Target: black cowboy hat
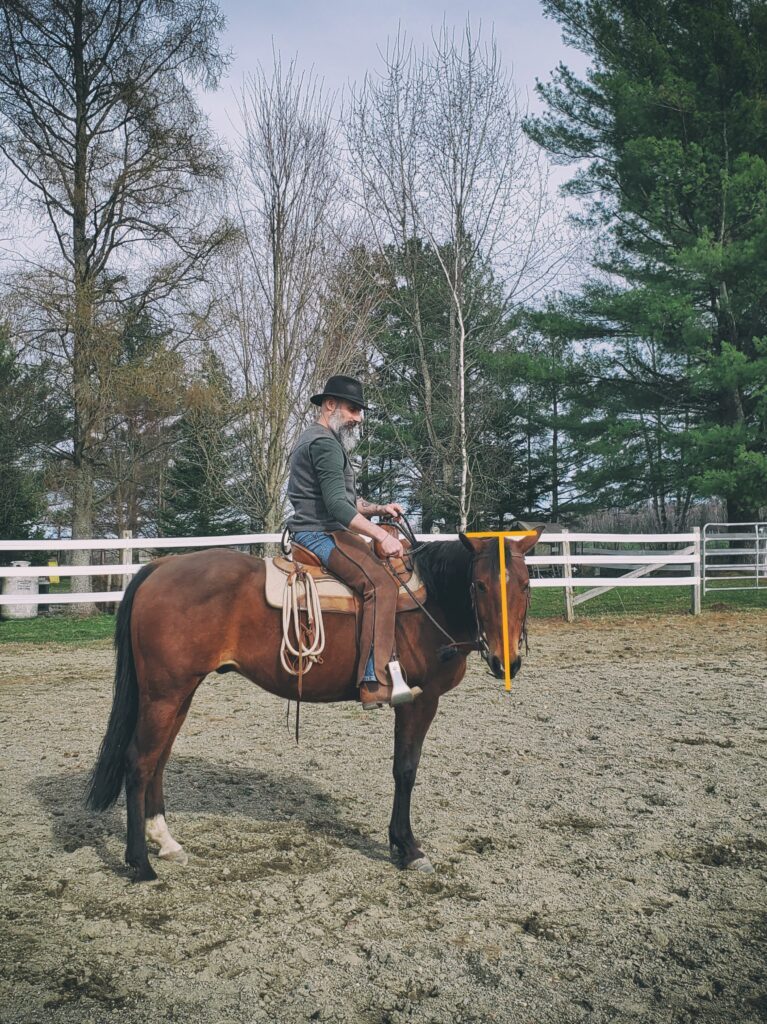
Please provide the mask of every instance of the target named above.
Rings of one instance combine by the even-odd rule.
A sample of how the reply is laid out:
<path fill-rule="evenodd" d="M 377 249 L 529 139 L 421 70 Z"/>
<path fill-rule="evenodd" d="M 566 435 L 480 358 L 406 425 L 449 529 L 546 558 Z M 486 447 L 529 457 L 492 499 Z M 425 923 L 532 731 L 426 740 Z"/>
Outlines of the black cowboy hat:
<path fill-rule="evenodd" d="M 322 393 L 311 396 L 311 402 L 319 407 L 325 398 L 333 398 L 342 399 L 363 409 L 369 408 L 364 401 L 363 388 L 361 382 L 355 378 L 343 375 L 336 375 L 329 378 Z"/>

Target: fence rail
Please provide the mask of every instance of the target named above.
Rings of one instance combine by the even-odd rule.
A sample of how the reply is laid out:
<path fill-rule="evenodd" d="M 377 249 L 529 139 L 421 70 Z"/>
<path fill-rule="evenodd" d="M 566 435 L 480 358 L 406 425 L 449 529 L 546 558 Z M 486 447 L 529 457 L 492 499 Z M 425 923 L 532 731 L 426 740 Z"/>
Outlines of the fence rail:
<path fill-rule="evenodd" d="M 706 524 L 703 533 L 703 592 L 731 590 L 749 590 L 767 588 L 767 522 L 735 523 Z M 738 546 L 733 546 L 733 542 L 737 542 Z"/>
<path fill-rule="evenodd" d="M 526 561 L 531 570 L 531 586 L 535 588 L 563 588 L 566 618 L 573 619 L 575 605 L 617 587 L 623 588 L 673 586 L 689 586 L 692 593 L 692 611 L 699 612 L 702 575 L 700 530 L 687 533 L 657 534 L 572 533 L 568 531 L 544 533 L 538 543 L 551 546 L 550 554 L 528 555 Z M 0 566 L 0 584 L 4 578 L 88 577 L 117 577 L 124 588 L 127 579 L 142 566 L 131 559 L 134 551 L 158 552 L 182 548 L 200 548 L 218 546 L 246 547 L 279 543 L 281 534 L 262 533 L 198 538 L 119 538 L 74 540 L 0 541 L 0 560 L 4 552 L 35 551 L 118 551 L 120 560 L 113 564 L 85 566 Z M 124 589 L 82 593 L 60 593 L 48 594 L 0 593 L 0 605 L 116 603 L 123 599 Z M 622 550 L 612 554 L 601 549 L 598 554 L 576 554 L 572 546 L 595 543 L 621 545 L 693 545 L 682 550 L 655 552 Z M 638 565 L 632 572 L 613 577 L 574 575 L 574 567 L 610 569 Z M 690 574 L 648 578 L 648 574 L 666 566 L 690 566 Z M 456 540 L 456 534 L 417 535 L 419 540 Z M 563 574 L 547 577 L 537 575 L 542 566 Z M 574 588 L 594 588 L 574 596 Z"/>

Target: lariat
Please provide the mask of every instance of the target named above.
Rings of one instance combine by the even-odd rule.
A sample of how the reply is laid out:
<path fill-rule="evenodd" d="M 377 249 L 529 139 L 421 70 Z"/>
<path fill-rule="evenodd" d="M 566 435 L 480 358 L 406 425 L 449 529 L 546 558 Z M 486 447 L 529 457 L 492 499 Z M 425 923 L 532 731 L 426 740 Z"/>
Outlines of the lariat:
<path fill-rule="evenodd" d="M 325 646 L 325 631 L 319 596 L 313 576 L 305 570 L 296 569 L 288 576 L 283 597 L 282 618 L 282 640 L 280 650 L 281 662 L 286 672 L 297 677 L 297 688 L 295 738 L 298 743 L 299 733 L 300 708 L 302 697 L 303 677 L 315 663 L 322 663 L 321 655 Z M 306 620 L 302 622 L 299 585 L 303 587 L 303 594 L 306 605 Z"/>

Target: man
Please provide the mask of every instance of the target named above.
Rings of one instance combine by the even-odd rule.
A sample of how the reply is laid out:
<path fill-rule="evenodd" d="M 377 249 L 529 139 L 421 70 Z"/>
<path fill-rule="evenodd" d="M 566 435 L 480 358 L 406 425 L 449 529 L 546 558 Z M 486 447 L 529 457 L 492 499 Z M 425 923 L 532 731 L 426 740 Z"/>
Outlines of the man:
<path fill-rule="evenodd" d="M 356 481 L 349 457 L 358 439 L 358 429 L 364 418 L 365 403 L 361 382 L 351 377 L 337 374 L 329 379 L 323 392 L 311 397 L 311 402 L 321 409 L 316 422 L 302 433 L 291 456 L 288 495 L 295 511 L 287 525 L 294 540 L 317 555 L 324 566 L 363 598 L 356 679 L 363 708 L 378 708 L 392 701 L 392 674 L 400 672 L 394 656 L 395 622 L 398 584 L 362 537 L 378 541 L 383 556 L 402 557 L 402 542 L 369 520 L 374 515 L 400 516 L 404 510 L 397 502 L 384 505 L 371 504 L 356 496 Z M 414 694 L 399 684 L 396 702 L 413 699 Z"/>

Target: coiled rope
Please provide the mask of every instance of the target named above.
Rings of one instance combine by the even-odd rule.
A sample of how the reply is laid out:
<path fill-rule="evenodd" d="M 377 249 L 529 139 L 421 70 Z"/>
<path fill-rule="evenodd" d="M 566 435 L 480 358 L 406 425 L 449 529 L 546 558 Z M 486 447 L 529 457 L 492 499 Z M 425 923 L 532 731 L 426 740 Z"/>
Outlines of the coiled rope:
<path fill-rule="evenodd" d="M 303 677 L 315 663 L 321 663 L 325 644 L 325 632 L 320 600 L 314 578 L 309 572 L 297 568 L 288 576 L 283 597 L 282 616 L 282 640 L 280 650 L 281 663 L 287 672 L 298 677 L 295 736 L 298 743 Z M 301 585 L 306 604 L 306 621 L 301 621 L 302 611 L 300 607 Z"/>

